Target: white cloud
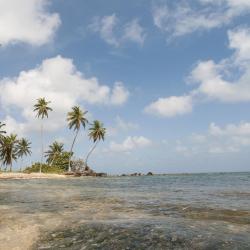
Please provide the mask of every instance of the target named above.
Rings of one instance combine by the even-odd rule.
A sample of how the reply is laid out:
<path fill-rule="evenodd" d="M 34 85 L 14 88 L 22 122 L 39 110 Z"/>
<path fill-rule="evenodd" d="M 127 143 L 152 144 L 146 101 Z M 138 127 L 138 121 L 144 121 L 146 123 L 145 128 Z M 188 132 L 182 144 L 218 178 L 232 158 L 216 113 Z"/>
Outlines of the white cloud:
<path fill-rule="evenodd" d="M 224 65 L 222 61 L 222 63 L 217 64 L 212 61 L 208 61 L 204 62 L 200 62 L 191 74 L 191 78 L 200 86 L 193 92 L 196 94 L 202 94 L 212 99 L 216 99 L 223 102 L 235 102 L 250 101 L 250 82 L 249 84 L 250 76 L 250 67 L 246 69 L 242 76 L 237 80 L 232 81 L 226 80 L 227 74 L 224 73 L 232 66 L 228 65 Z"/>
<path fill-rule="evenodd" d="M 127 42 L 131 42 L 136 43 L 140 45 L 143 45 L 146 37 L 146 34 L 144 29 L 140 24 L 138 19 L 134 19 L 131 21 L 126 23 L 123 26 L 119 24 L 119 20 L 115 13 L 109 16 L 99 17 L 95 17 L 92 22 L 89 26 L 89 29 L 95 32 L 100 34 L 100 36 L 106 43 L 115 47 L 119 47 L 123 44 Z"/>
<path fill-rule="evenodd" d="M 189 113 L 192 111 L 192 98 L 189 96 L 180 96 L 178 97 L 174 96 L 170 96 L 172 97 L 164 98 L 160 98 L 156 101 L 147 106 L 144 111 L 150 114 L 157 115 L 165 117 L 172 117 L 177 115 L 181 115 Z"/>
<path fill-rule="evenodd" d="M 175 151 L 182 154 L 186 155 L 207 154 L 207 153 L 212 154 L 219 154 L 236 153 L 250 147 L 250 123 L 246 122 L 241 122 L 238 124 L 228 124 L 222 127 L 212 122 L 209 126 L 208 131 L 202 134 L 193 134 L 188 137 L 176 142 Z"/>
<path fill-rule="evenodd" d="M 145 108 L 146 112 L 168 117 L 184 114 L 191 112 L 194 104 L 206 101 L 218 101 L 226 103 L 250 102 L 250 45 L 249 47 L 250 39 L 250 28 L 244 27 L 246 28 L 235 29 L 228 32 L 229 42 L 229 47 L 235 50 L 231 57 L 224 59 L 217 63 L 212 60 L 198 62 L 188 77 L 190 83 L 193 83 L 196 87 L 186 95 L 177 97 L 173 96 L 164 98 L 160 98 Z"/>
<path fill-rule="evenodd" d="M 54 130 L 62 127 L 65 123 L 65 115 L 74 105 L 83 103 L 113 105 L 120 105 L 126 102 L 129 93 L 125 88 L 121 82 L 115 83 L 113 89 L 106 85 L 101 85 L 96 77 L 87 78 L 80 72 L 76 68 L 71 59 L 64 58 L 59 56 L 42 61 L 42 64 L 33 69 L 21 72 L 16 78 L 5 78 L 0 81 L 0 98 L 2 107 L 6 109 L 20 113 L 25 122 L 25 128 L 27 132 L 37 127 L 37 119 L 34 119 L 33 106 L 37 99 L 41 97 L 46 97 L 47 100 L 51 100 L 51 107 L 54 109 L 53 114 L 45 127 L 48 130 Z"/>
<path fill-rule="evenodd" d="M 174 4 L 161 1 L 160 4 L 156 3 L 153 7 L 153 15 L 154 23 L 159 29 L 167 34 L 171 38 L 185 35 L 193 32 L 198 31 L 208 30 L 226 25 L 233 21 L 237 17 L 243 15 L 250 12 L 250 5 L 248 0 L 240 0 L 242 1 L 234 0 L 196 0 L 195 2 L 191 1 L 184 1 Z"/>
<path fill-rule="evenodd" d="M 56 13 L 49 13 L 47 10 L 47 5 L 52 1 L 48 0 L 7 0 L 0 0 L 0 44 L 5 45 L 12 43 L 18 42 L 22 42 L 38 46 L 48 43 L 53 37 L 55 32 L 61 23 L 59 15 Z"/>
<path fill-rule="evenodd" d="M 114 46 L 117 47 L 119 46 L 119 43 L 114 33 L 114 30 L 118 22 L 118 17 L 117 19 L 116 14 L 113 14 L 109 16 L 104 16 L 103 18 L 97 17 L 94 18 L 93 21 L 89 26 L 90 29 L 94 32 L 95 32 L 99 33 L 102 39 L 109 44 Z"/>
<path fill-rule="evenodd" d="M 124 86 L 122 82 L 117 82 L 114 84 L 114 88 L 112 89 L 112 93 L 110 99 L 110 103 L 114 105 L 120 105 L 124 104 L 127 100 L 129 96 L 129 92 Z"/>
<path fill-rule="evenodd" d="M 224 127 L 226 128 L 222 128 L 218 126 L 214 123 L 211 123 L 209 129 L 209 133 L 214 136 L 249 136 L 250 138 L 250 123 L 242 122 L 241 123 L 236 125 L 234 124 L 229 124 Z"/>
<path fill-rule="evenodd" d="M 237 60 L 249 60 L 250 58 L 250 28 L 237 28 L 239 29 L 232 30 L 228 32 L 229 42 L 229 47 L 236 50 L 236 56 Z"/>
<path fill-rule="evenodd" d="M 9 134 L 13 133 L 14 134 L 18 134 L 19 137 L 21 137 L 25 135 L 26 131 L 26 127 L 25 123 L 19 122 L 19 123 L 12 117 L 8 115 L 7 115 L 4 120 L 3 123 L 7 124 L 6 128 L 6 132 Z M 28 127 L 27 129 L 29 129 Z"/>
<path fill-rule="evenodd" d="M 146 38 L 146 34 L 145 31 L 139 23 L 138 19 L 135 19 L 125 25 L 124 31 L 124 35 L 122 39 L 126 41 L 126 40 L 137 43 L 141 45 L 143 45 Z"/>
<path fill-rule="evenodd" d="M 191 73 L 190 77 L 191 81 L 192 81 L 199 85 L 199 87 L 193 91 L 194 95 L 198 95 L 202 94 L 209 98 L 218 100 L 224 102 L 243 102 L 250 101 L 250 45 L 249 47 L 250 39 L 250 28 L 243 28 L 232 30 L 228 32 L 229 42 L 229 47 L 235 50 L 235 52 L 231 58 L 224 59 L 218 63 L 216 63 L 212 60 L 200 62 L 196 66 Z M 234 75 L 241 75 L 237 78 L 235 78 Z"/>
<path fill-rule="evenodd" d="M 110 151 L 115 152 L 124 152 L 128 153 L 135 149 L 147 147 L 151 145 L 153 143 L 149 139 L 142 136 L 136 137 L 138 136 L 130 137 L 132 136 L 128 136 L 122 143 L 111 142 L 109 148 Z"/>

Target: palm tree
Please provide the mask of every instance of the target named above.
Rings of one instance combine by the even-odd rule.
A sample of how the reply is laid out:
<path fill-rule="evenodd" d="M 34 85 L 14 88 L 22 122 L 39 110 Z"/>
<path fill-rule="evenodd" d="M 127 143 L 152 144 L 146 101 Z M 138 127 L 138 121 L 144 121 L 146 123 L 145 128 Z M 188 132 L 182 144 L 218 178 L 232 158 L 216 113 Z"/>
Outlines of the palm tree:
<path fill-rule="evenodd" d="M 3 130 L 3 126 L 4 127 L 7 125 L 1 122 L 0 123 L 0 137 L 1 137 L 7 133 L 5 132 L 7 131 Z"/>
<path fill-rule="evenodd" d="M 20 139 L 17 143 L 17 156 L 20 157 L 22 162 L 20 168 L 20 172 L 22 171 L 23 161 L 23 157 L 29 155 L 31 155 L 31 146 L 30 148 L 31 143 L 27 139 L 24 138 Z"/>
<path fill-rule="evenodd" d="M 6 131 L 2 128 L 6 126 L 7 125 L 1 122 L 0 123 L 0 141 L 2 138 L 6 133 Z M 2 160 L 0 163 L 0 172 L 2 168 Z"/>
<path fill-rule="evenodd" d="M 0 143 L 0 156 L 3 161 L 3 164 L 6 165 L 5 171 L 6 169 L 9 164 L 10 168 L 10 172 L 12 172 L 12 168 L 13 160 L 16 160 L 17 158 L 17 135 L 13 134 L 1 138 Z"/>
<path fill-rule="evenodd" d="M 89 137 L 92 141 L 93 139 L 94 144 L 93 146 L 88 153 L 85 161 L 85 165 L 87 168 L 88 164 L 87 166 L 88 159 L 89 157 L 96 147 L 100 140 L 102 140 L 104 141 L 106 130 L 107 129 L 103 127 L 103 123 L 97 120 L 95 120 L 92 125 L 92 126 L 89 130 Z"/>
<path fill-rule="evenodd" d="M 67 117 L 67 118 L 69 129 L 71 129 L 73 128 L 76 133 L 71 146 L 70 153 L 69 161 L 68 166 L 68 172 L 72 171 L 71 170 L 71 166 L 70 166 L 73 149 L 76 139 L 80 130 L 81 126 L 85 127 L 88 122 L 87 118 L 85 116 L 87 112 L 88 111 L 83 112 L 78 106 L 74 106 L 71 112 L 68 112 Z"/>
<path fill-rule="evenodd" d="M 34 112 L 37 112 L 37 118 L 41 118 L 41 157 L 40 172 L 41 174 L 42 168 L 44 151 L 43 140 L 43 122 L 42 122 L 45 117 L 48 118 L 48 112 L 53 110 L 48 106 L 50 102 L 51 101 L 46 101 L 46 99 L 44 98 L 39 98 L 38 100 L 37 98 L 37 102 L 34 106 Z"/>
<path fill-rule="evenodd" d="M 49 149 L 46 153 L 45 151 L 45 157 L 47 157 L 47 163 L 50 165 L 52 165 L 56 157 L 61 155 L 64 151 L 64 147 L 63 143 L 60 143 L 56 141 L 51 145 L 50 144 Z"/>

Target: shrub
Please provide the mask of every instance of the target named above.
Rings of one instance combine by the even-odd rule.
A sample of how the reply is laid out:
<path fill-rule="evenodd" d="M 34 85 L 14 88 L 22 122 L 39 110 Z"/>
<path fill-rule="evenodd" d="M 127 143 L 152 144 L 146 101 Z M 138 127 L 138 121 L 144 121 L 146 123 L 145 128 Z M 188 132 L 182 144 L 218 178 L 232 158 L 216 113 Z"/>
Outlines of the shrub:
<path fill-rule="evenodd" d="M 58 166 L 50 166 L 47 164 L 42 164 L 42 173 L 54 173 L 59 174 L 64 172 L 65 170 L 61 168 Z M 36 163 L 31 166 L 26 168 L 23 172 L 26 173 L 36 173 L 40 171 L 40 163 Z"/>

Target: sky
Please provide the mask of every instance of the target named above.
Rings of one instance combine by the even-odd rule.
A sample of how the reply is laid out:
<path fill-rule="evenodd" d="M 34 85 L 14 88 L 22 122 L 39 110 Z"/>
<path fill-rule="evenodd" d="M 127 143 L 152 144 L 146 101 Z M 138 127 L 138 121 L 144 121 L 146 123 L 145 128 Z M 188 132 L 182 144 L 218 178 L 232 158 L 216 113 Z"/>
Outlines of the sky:
<path fill-rule="evenodd" d="M 67 127 L 66 115 L 75 104 L 88 111 L 87 119 L 91 122 L 96 119 L 102 121 L 107 129 L 105 141 L 101 142 L 89 160 L 89 165 L 97 171 L 115 174 L 136 172 L 173 173 L 233 171 L 250 171 L 250 0 L 141 0 L 133 1 L 111 0 L 106 1 L 88 0 L 0 0 L 0 120 L 5 123 L 8 133 L 15 133 L 32 141 L 32 156 L 25 159 L 25 164 L 39 161 L 41 152 L 40 126 L 41 121 L 34 116 L 33 107 L 38 97 L 44 97 L 51 102 L 52 111 L 44 122 L 46 148 L 56 140 L 65 144 L 65 150 L 69 150 L 75 133 Z M 92 144 L 88 137 L 88 127 L 82 129 L 75 148 L 75 158 L 85 158 Z M 15 167 L 19 168 L 20 162 L 16 162 Z"/>

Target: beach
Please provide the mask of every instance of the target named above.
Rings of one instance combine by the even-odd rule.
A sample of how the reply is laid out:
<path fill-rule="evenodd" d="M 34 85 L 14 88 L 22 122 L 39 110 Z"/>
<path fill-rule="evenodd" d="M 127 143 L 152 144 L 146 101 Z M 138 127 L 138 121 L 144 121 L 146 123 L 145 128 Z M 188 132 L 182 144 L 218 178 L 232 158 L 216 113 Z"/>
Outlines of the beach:
<path fill-rule="evenodd" d="M 158 249 L 249 249 L 250 245 L 250 173 L 219 173 L 217 174 L 201 174 L 127 177 L 87 178 L 86 177 L 72 178 L 13 179 L 0 180 L 0 244 L 3 249 L 69 249 Z"/>
<path fill-rule="evenodd" d="M 26 173 L 10 172 L 4 172 L 0 173 L 0 180 L 3 179 L 37 179 L 54 179 L 61 178 L 65 178 L 68 176 L 61 174 L 56 174 L 38 173 L 29 173 L 31 174 Z"/>

